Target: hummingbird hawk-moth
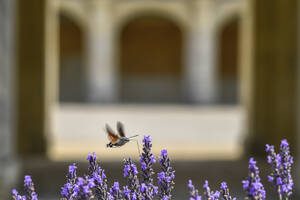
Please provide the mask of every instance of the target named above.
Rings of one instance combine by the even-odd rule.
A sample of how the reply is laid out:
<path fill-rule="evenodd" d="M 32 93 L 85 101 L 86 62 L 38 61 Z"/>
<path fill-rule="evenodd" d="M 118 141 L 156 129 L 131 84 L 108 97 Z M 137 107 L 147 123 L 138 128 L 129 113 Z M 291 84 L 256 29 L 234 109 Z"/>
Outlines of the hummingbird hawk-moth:
<path fill-rule="evenodd" d="M 117 135 L 107 123 L 106 126 L 106 132 L 110 141 L 107 145 L 107 147 L 113 148 L 116 147 L 120 147 L 124 145 L 130 141 L 131 140 L 133 140 L 130 138 L 136 137 L 139 135 L 135 135 L 130 137 L 126 137 L 124 129 L 124 125 L 120 122 L 117 122 Z"/>

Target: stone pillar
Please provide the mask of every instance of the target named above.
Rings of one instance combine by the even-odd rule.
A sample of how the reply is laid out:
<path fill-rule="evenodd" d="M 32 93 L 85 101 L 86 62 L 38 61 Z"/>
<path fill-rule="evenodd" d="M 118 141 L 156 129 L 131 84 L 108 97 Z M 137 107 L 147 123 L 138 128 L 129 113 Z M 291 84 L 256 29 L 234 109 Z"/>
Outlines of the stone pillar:
<path fill-rule="evenodd" d="M 14 29 L 15 23 L 16 5 L 14 0 L 0 0 L 0 25 L 1 29 L 0 34 L 0 112 L 0 181 L 0 199 L 9 199 L 8 195 L 11 188 L 15 183 L 18 176 L 18 166 L 16 161 L 15 148 L 15 128 L 14 130 L 15 122 L 15 98 L 14 100 L 15 86 L 14 84 L 15 80 L 15 47 L 14 49 L 15 43 L 15 27 Z"/>
<path fill-rule="evenodd" d="M 45 10 L 45 31 L 46 29 L 45 38 L 45 50 L 44 48 L 45 56 L 45 66 L 44 89 L 44 96 L 45 94 L 44 101 L 44 133 L 49 136 L 53 134 L 53 110 L 59 103 L 59 56 L 60 52 L 59 43 L 59 12 L 60 0 L 46 0 L 45 5 L 46 3 Z M 51 145 L 48 146 L 51 148 Z"/>
<path fill-rule="evenodd" d="M 113 102 L 117 100 L 118 96 L 117 82 L 117 78 L 116 69 L 113 62 L 114 58 L 113 30 L 110 6 L 110 0 L 104 0 L 98 1 L 92 0 L 90 3 L 88 22 L 88 32 L 86 37 L 87 51 L 87 61 L 88 65 L 87 74 L 87 81 L 88 101 L 93 102 Z"/>
<path fill-rule="evenodd" d="M 199 103 L 212 103 L 216 101 L 217 86 L 216 69 L 216 43 L 215 22 L 215 18 L 214 1 L 210 0 L 194 0 L 191 6 L 193 10 L 191 25 L 187 38 L 186 55 L 185 83 L 185 89 L 187 92 L 188 100 L 192 102 Z"/>
<path fill-rule="evenodd" d="M 28 1 L 18 0 L 18 30 L 17 39 L 18 43 L 17 48 L 17 89 L 17 126 L 16 124 L 18 135 L 18 153 L 22 155 L 45 155 L 46 151 L 45 124 L 45 67 L 45 0 L 34 0 Z"/>
<path fill-rule="evenodd" d="M 251 152 L 265 156 L 264 149 L 264 145 L 267 143 L 278 145 L 281 139 L 286 138 L 290 141 L 293 153 L 295 153 L 297 142 L 297 118 L 299 114 L 296 109 L 299 104 L 297 100 L 297 82 L 299 79 L 297 72 L 299 67 L 297 61 L 297 13 L 300 13 L 297 9 L 297 0 L 268 0 L 264 1 L 258 0 L 253 0 L 253 11 L 254 15 L 253 30 L 253 70 L 251 110 L 249 121 L 250 125 L 250 130 L 249 139 L 250 143 L 249 147 Z"/>
<path fill-rule="evenodd" d="M 297 156 L 295 160 L 296 160 L 296 166 L 295 168 L 299 169 L 300 165 L 300 123 L 300 108 L 299 104 L 300 100 L 300 34 L 299 36 L 300 30 L 300 14 L 297 15 L 297 37 L 298 35 L 297 42 L 297 58 L 298 58 L 297 62 L 298 66 L 297 77 L 297 103 L 298 101 L 297 110 L 297 133 Z M 297 198 L 300 198 L 300 170 L 297 170 L 296 175 L 296 182 L 295 180 L 296 188 L 296 192 Z M 298 0 L 297 10 L 298 14 L 300 12 L 300 4 Z"/>
<path fill-rule="evenodd" d="M 249 150 L 251 154 L 259 155 L 265 158 L 264 145 L 267 143 L 278 146 L 283 138 L 287 138 L 291 145 L 291 152 L 295 157 L 294 171 L 293 176 L 295 183 L 293 193 L 298 192 L 292 199 L 299 199 L 299 183 L 300 177 L 299 170 L 300 152 L 296 151 L 299 146 L 299 120 L 299 92 L 299 84 L 300 79 L 299 72 L 299 45 L 297 48 L 297 41 L 299 41 L 299 26 L 298 22 L 299 12 L 299 0 L 250 0 L 254 3 L 252 4 L 253 20 L 253 67 L 251 111 L 249 117 Z"/>

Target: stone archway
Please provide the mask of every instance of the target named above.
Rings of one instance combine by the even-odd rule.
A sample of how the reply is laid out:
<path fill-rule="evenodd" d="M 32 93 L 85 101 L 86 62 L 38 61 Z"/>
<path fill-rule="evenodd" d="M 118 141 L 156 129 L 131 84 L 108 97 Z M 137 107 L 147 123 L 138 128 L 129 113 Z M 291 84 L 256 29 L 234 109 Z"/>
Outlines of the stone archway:
<path fill-rule="evenodd" d="M 220 103 L 231 104 L 235 104 L 240 101 L 239 88 L 239 52 L 239 42 L 240 38 L 239 31 L 240 20 L 237 15 L 229 20 L 226 24 L 221 27 L 218 37 L 219 37 L 219 51 L 218 53 L 219 57 L 218 61 L 219 61 L 218 71 L 219 89 L 219 99 Z"/>
<path fill-rule="evenodd" d="M 85 83 L 84 76 L 85 72 L 84 65 L 84 57 L 83 36 L 83 32 L 79 26 L 69 17 L 61 13 L 59 16 L 59 52 L 60 50 L 59 59 L 59 102 L 83 102 L 85 99 L 84 87 Z"/>
<path fill-rule="evenodd" d="M 157 103 L 171 103 L 180 102 L 182 98 L 181 86 L 182 70 L 183 34 L 179 27 L 171 21 L 163 17 L 150 15 L 143 15 L 132 20 L 125 25 L 121 31 L 120 36 L 120 83 L 121 101 L 126 102 Z"/>

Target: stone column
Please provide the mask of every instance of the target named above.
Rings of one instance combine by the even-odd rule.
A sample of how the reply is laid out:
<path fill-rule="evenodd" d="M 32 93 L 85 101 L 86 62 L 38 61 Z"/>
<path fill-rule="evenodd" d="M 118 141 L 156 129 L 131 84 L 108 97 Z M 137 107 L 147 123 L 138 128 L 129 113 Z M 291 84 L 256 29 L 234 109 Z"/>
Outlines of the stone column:
<path fill-rule="evenodd" d="M 16 126 L 18 130 L 18 153 L 22 155 L 45 155 L 47 147 L 45 132 L 45 75 L 46 77 L 45 68 L 45 16 L 46 0 L 31 0 L 30 2 L 19 0 L 18 3 L 18 26 L 17 39 L 18 43 L 17 48 L 17 96 L 17 124 Z"/>
<path fill-rule="evenodd" d="M 251 112 L 249 118 L 250 127 L 249 132 L 250 151 L 265 156 L 264 145 L 267 143 L 278 145 L 281 139 L 286 138 L 290 141 L 292 152 L 295 152 L 297 144 L 297 118 L 299 115 L 296 110 L 300 102 L 296 100 L 297 94 L 297 81 L 299 81 L 297 74 L 299 67 L 297 60 L 297 40 L 298 36 L 297 29 L 297 14 L 300 12 L 297 9 L 298 0 L 277 0 L 269 1 L 253 0 L 253 13 L 254 17 L 253 26 L 253 59 L 253 73 L 252 88 Z"/>
<path fill-rule="evenodd" d="M 217 84 L 216 80 L 216 45 L 215 22 L 214 1 L 210 0 L 194 0 L 191 6 L 193 10 L 193 13 L 191 17 L 191 27 L 187 37 L 186 56 L 186 60 L 185 79 L 187 95 L 189 99 L 189 101 L 197 103 L 212 103 L 216 101 Z"/>
<path fill-rule="evenodd" d="M 43 127 L 45 135 L 52 136 L 53 132 L 52 127 L 53 129 L 53 112 L 56 106 L 58 106 L 59 102 L 59 56 L 60 52 L 59 45 L 59 12 L 60 0 L 45 0 L 45 31 L 46 29 L 45 38 L 45 57 L 44 82 L 44 127 Z M 51 143 L 50 141 L 48 148 L 51 149 Z"/>
<path fill-rule="evenodd" d="M 91 1 L 90 4 L 88 22 L 88 32 L 86 38 L 87 42 L 87 61 L 88 65 L 87 74 L 87 81 L 88 101 L 93 102 L 112 102 L 116 101 L 118 96 L 117 81 L 117 76 L 116 71 L 113 60 L 114 60 L 113 30 L 110 6 L 110 1 L 106 0 L 102 0 L 100 1 Z"/>
<path fill-rule="evenodd" d="M 14 80 L 15 82 L 15 57 L 15 33 L 14 29 L 15 21 L 15 13 L 16 6 L 14 0 L 0 0 L 0 25 L 1 29 L 0 34 L 0 112 L 0 181 L 0 199 L 8 199 L 8 191 L 15 184 L 17 178 L 18 172 L 18 166 L 16 161 L 15 150 L 15 128 L 14 130 L 15 122 L 15 101 L 14 97 L 15 89 Z"/>
<path fill-rule="evenodd" d="M 300 165 L 300 123 L 300 108 L 299 104 L 300 100 L 300 34 L 299 36 L 300 30 L 300 15 L 299 13 L 297 16 L 297 39 L 297 64 L 298 68 L 297 73 L 297 92 L 296 90 L 297 96 L 297 100 L 298 104 L 297 109 L 297 128 L 297 151 L 296 164 L 295 168 L 299 169 Z M 298 199 L 300 196 L 300 184 L 299 186 L 300 180 L 300 170 L 297 170 L 295 184 L 297 184 L 296 187 L 296 192 Z M 298 0 L 298 2 L 297 8 L 298 14 L 300 11 L 300 4 Z"/>

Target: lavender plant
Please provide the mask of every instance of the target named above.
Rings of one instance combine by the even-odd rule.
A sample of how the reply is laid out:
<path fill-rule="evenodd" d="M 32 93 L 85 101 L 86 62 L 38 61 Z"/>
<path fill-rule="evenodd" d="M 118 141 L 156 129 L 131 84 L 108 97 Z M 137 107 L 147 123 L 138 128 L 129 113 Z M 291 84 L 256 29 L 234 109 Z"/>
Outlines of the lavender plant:
<path fill-rule="evenodd" d="M 249 162 L 248 173 L 248 177 L 244 180 L 242 181 L 243 185 L 243 189 L 247 192 L 247 199 L 252 200 L 264 200 L 266 197 L 266 193 L 263 185 L 261 182 L 261 180 L 259 174 L 259 169 L 256 165 L 256 161 L 252 158 L 250 158 Z"/>
<path fill-rule="evenodd" d="M 161 172 L 157 174 L 158 186 L 154 186 L 153 175 L 154 175 L 153 166 L 155 163 L 155 157 L 151 152 L 152 144 L 149 136 L 145 136 L 143 140 L 143 151 L 140 156 L 141 168 L 141 173 L 139 173 L 137 167 L 130 158 L 124 160 L 124 176 L 127 180 L 127 185 L 120 187 L 119 182 L 115 182 L 109 189 L 108 185 L 108 181 L 103 169 L 99 166 L 95 153 L 89 154 L 87 160 L 89 161 L 88 174 L 82 177 L 77 177 L 77 168 L 76 164 L 70 165 L 67 174 L 67 182 L 61 189 L 62 200 L 154 200 L 157 196 L 159 200 L 170 200 L 172 196 L 171 193 L 174 186 L 175 171 L 172 169 L 168 155 L 167 150 L 162 150 L 159 158 L 159 162 L 161 167 Z M 293 163 L 293 158 L 290 154 L 290 148 L 287 140 L 281 140 L 280 153 L 275 152 L 274 146 L 266 145 L 266 149 L 268 161 L 271 166 L 272 171 L 268 178 L 269 182 L 273 183 L 277 191 L 279 200 L 289 200 L 292 193 L 293 183 L 291 172 L 291 167 Z M 259 175 L 259 170 L 254 159 L 250 157 L 248 171 L 248 176 L 242 181 L 243 187 L 247 194 L 246 200 L 266 200 L 266 194 Z M 204 186 L 203 196 L 200 195 L 198 190 L 194 186 L 190 179 L 188 185 L 190 196 L 189 200 L 236 200 L 236 198 L 231 196 L 226 182 L 221 182 L 220 190 L 213 192 L 210 188 L 206 179 Z M 24 183 L 25 195 L 19 194 L 17 190 L 12 189 L 12 200 L 38 200 L 38 196 L 35 191 L 34 185 L 30 176 L 25 176 Z M 141 180 L 139 180 L 138 175 L 141 175 Z"/>
<path fill-rule="evenodd" d="M 134 164 L 130 158 L 124 160 L 124 177 L 126 177 L 127 178 L 128 186 L 125 187 L 123 191 L 124 196 L 129 200 L 137 199 L 141 199 L 141 195 L 139 190 L 140 188 L 140 186 L 139 181 L 137 176 L 138 172 L 136 165 Z"/>
<path fill-rule="evenodd" d="M 162 172 L 158 173 L 158 182 L 160 190 L 160 191 L 159 195 L 160 199 L 166 200 L 171 199 L 171 192 L 174 187 L 175 169 L 174 171 L 170 165 L 170 160 L 168 156 L 167 150 L 163 149 L 161 152 L 160 159 L 161 168 Z"/>
<path fill-rule="evenodd" d="M 193 184 L 192 185 L 192 180 L 189 180 L 188 182 L 188 186 L 190 193 L 190 198 L 188 199 L 193 200 L 202 200 L 201 196 L 199 194 L 198 190 L 196 189 L 195 188 Z"/>
<path fill-rule="evenodd" d="M 275 150 L 273 145 L 266 145 L 266 151 L 268 154 L 267 159 L 269 164 L 271 164 L 271 173 L 268 177 L 269 182 L 273 183 L 276 189 L 278 196 L 279 200 L 283 199 L 288 200 L 291 194 L 292 194 L 293 182 L 291 174 L 291 167 L 293 163 L 293 158 L 290 154 L 289 145 L 286 139 L 285 139 L 281 141 L 281 143 L 280 148 L 281 152 L 277 154 Z"/>
<path fill-rule="evenodd" d="M 229 189 L 226 182 L 222 182 L 221 185 L 220 190 L 221 188 L 221 197 L 225 200 L 236 200 L 236 199 L 235 197 L 231 197 L 229 191 Z"/>
<path fill-rule="evenodd" d="M 152 143 L 150 136 L 144 136 L 143 141 L 143 151 L 141 155 L 140 156 L 141 167 L 142 175 L 142 183 L 140 187 L 140 192 L 144 199 L 153 199 L 156 194 L 157 196 L 158 191 L 158 187 L 153 185 L 153 179 L 152 177 L 154 173 L 152 167 L 153 165 L 156 161 L 155 156 L 151 153 Z"/>
<path fill-rule="evenodd" d="M 62 188 L 61 195 L 63 196 L 62 200 L 68 200 L 74 198 L 74 189 L 76 184 L 77 178 L 76 173 L 77 167 L 75 163 L 74 164 L 69 166 L 69 170 L 67 174 L 67 182 Z"/>
<path fill-rule="evenodd" d="M 123 189 L 123 191 L 122 192 L 125 199 L 126 200 L 137 200 L 135 193 L 132 194 L 130 188 L 129 190 L 128 186 L 124 186 Z"/>
<path fill-rule="evenodd" d="M 142 182 L 146 184 L 146 185 L 151 184 L 153 184 L 153 180 L 152 176 L 154 173 L 152 167 L 153 165 L 156 161 L 155 156 L 151 153 L 152 143 L 150 136 L 144 136 L 143 143 L 143 151 L 141 155 L 140 154 L 140 158 L 142 173 Z"/>
<path fill-rule="evenodd" d="M 15 189 L 13 189 L 12 192 L 12 196 L 13 200 L 26 200 L 26 199 L 25 195 L 21 196 L 22 195 L 19 195 L 18 191 Z"/>
<path fill-rule="evenodd" d="M 26 177 L 25 175 L 24 183 L 25 193 L 26 199 L 31 200 L 38 200 L 38 196 L 35 191 L 34 184 L 31 178 L 31 176 L 27 175 Z"/>
<path fill-rule="evenodd" d="M 208 184 L 208 182 L 206 179 L 204 186 L 203 184 L 204 192 L 204 196 L 205 196 L 207 200 L 219 200 L 220 196 L 220 192 L 218 191 L 214 191 L 216 192 L 211 191 L 211 190 Z"/>
<path fill-rule="evenodd" d="M 99 166 L 97 162 L 97 158 L 95 154 L 95 152 L 92 153 L 94 154 L 89 154 L 88 158 L 87 159 L 89 162 L 89 166 L 88 171 L 89 169 L 89 174 L 88 176 L 89 178 L 94 180 L 95 186 L 94 188 L 93 186 L 93 190 L 95 197 L 99 200 L 104 200 L 108 199 L 110 194 L 109 194 L 107 182 L 107 177 L 106 177 L 104 169 L 103 169 Z"/>
<path fill-rule="evenodd" d="M 71 198 L 71 200 L 75 199 L 82 200 L 89 200 L 93 198 L 94 197 L 93 193 L 93 189 L 95 186 L 94 179 L 87 176 L 84 177 L 86 178 L 79 177 L 78 176 L 77 181 L 74 188 L 73 198 Z"/>
<path fill-rule="evenodd" d="M 13 189 L 12 192 L 12 196 L 14 200 L 38 200 L 38 196 L 36 192 L 35 191 L 34 184 L 31 178 L 31 176 L 27 175 L 26 175 L 24 179 L 24 185 L 25 195 L 21 196 L 16 189 Z"/>
<path fill-rule="evenodd" d="M 110 189 L 110 198 L 112 199 L 121 200 L 123 195 L 122 196 L 122 191 L 120 189 L 119 184 L 118 182 L 114 182 L 114 184 Z"/>

